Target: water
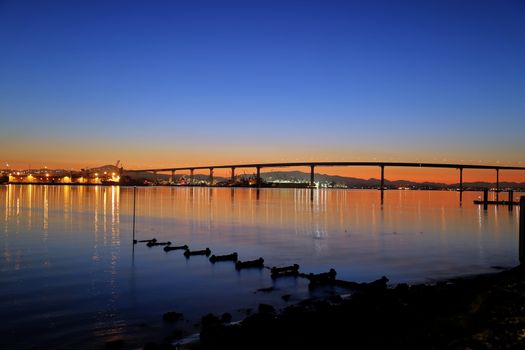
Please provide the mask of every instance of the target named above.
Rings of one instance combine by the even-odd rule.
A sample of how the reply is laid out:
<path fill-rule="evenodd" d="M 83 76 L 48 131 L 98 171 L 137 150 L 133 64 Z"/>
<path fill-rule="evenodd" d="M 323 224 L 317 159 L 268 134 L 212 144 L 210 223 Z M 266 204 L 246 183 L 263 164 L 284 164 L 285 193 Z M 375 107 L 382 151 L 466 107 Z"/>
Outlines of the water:
<path fill-rule="evenodd" d="M 161 248 L 132 244 L 133 189 L 114 187 L 9 185 L 0 187 L 0 317 L 4 325 L 0 330 L 3 348 L 103 348 L 106 341 L 123 338 L 127 348 L 137 348 L 149 340 L 159 341 L 176 328 L 188 333 L 196 331 L 194 324 L 203 314 L 230 312 L 236 321 L 246 315 L 246 310 L 264 302 L 281 307 L 310 296 L 321 296 L 334 291 L 328 289 L 309 291 L 304 279 L 271 280 L 268 269 L 236 271 L 231 262 L 211 264 L 204 256 L 184 258 L 181 251 L 164 252 Z M 494 271 L 494 266 L 510 267 L 518 264 L 518 210 L 492 206 L 486 211 L 471 202 L 481 193 L 465 192 L 461 208 L 458 193 L 442 191 L 386 191 L 382 206 L 379 192 L 372 190 L 315 190 L 296 189 L 137 188 L 136 239 L 156 238 L 160 241 L 171 240 L 175 245 L 187 244 L 193 249 L 211 248 L 213 254 L 238 253 L 241 261 L 263 257 L 267 266 L 281 266 L 299 263 L 303 272 L 324 272 L 333 267 L 341 279 L 364 282 L 386 275 L 391 283 L 432 281 L 449 277 Z M 173 310 L 184 313 L 185 320 L 174 324 L 162 323 L 162 313 Z M 274 285 L 275 291 L 267 293 L 256 290 Z M 280 298 L 286 294 L 292 294 L 289 303 Z"/>

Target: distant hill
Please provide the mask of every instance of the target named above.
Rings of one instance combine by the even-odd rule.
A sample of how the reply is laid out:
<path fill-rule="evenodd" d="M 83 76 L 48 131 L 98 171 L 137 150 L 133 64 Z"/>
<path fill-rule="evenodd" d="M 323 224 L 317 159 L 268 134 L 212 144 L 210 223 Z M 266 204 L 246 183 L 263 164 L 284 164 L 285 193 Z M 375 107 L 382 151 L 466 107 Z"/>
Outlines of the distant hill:
<path fill-rule="evenodd" d="M 321 174 L 315 173 L 315 181 L 318 182 L 328 184 L 360 188 L 380 187 L 380 179 L 371 178 L 367 179 L 363 179 L 351 177 L 347 177 L 335 175 Z M 290 182 L 310 182 L 310 173 L 298 171 L 275 171 L 261 173 L 261 176 L 264 181 L 271 182 L 289 181 Z M 428 188 L 430 189 L 451 188 L 455 188 L 459 187 L 459 183 L 448 184 L 437 182 L 417 182 L 406 180 L 392 180 L 385 179 L 384 185 L 388 187 Z M 496 183 L 486 182 L 463 182 L 463 188 L 484 188 L 495 187 Z M 525 188 L 525 182 L 518 183 L 514 182 L 500 182 L 500 188 Z"/>

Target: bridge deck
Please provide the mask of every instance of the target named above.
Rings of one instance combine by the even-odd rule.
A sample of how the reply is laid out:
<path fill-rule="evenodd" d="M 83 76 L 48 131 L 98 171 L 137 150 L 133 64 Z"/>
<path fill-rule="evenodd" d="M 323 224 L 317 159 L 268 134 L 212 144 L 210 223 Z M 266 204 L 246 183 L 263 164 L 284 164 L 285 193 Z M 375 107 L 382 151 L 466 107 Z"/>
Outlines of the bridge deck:
<path fill-rule="evenodd" d="M 198 166 L 175 167 L 169 168 L 137 169 L 130 170 L 126 169 L 126 171 L 139 172 L 159 172 L 170 171 L 193 170 L 207 169 L 236 168 L 263 168 L 286 167 L 312 167 L 324 166 L 328 167 L 337 166 L 367 166 L 390 167 L 410 167 L 433 168 L 467 169 L 511 170 L 525 170 L 525 167 L 493 165 L 485 165 L 446 163 L 421 163 L 399 162 L 283 162 L 279 163 L 262 163 L 240 164 L 220 165 Z"/>

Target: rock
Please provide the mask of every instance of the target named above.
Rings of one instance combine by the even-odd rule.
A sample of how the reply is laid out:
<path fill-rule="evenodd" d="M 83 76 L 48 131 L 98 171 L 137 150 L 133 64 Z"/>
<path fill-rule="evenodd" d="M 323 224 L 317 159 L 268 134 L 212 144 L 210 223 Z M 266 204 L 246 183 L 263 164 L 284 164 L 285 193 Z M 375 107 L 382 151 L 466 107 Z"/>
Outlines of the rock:
<path fill-rule="evenodd" d="M 148 342 L 150 343 L 145 344 L 143 348 L 143 350 L 158 350 L 160 349 L 158 344 L 157 344 L 153 342 Z"/>
<path fill-rule="evenodd" d="M 263 268 L 264 266 L 264 260 L 261 256 L 259 259 L 248 261 L 237 261 L 235 266 L 237 270 L 239 270 L 245 268 Z"/>
<path fill-rule="evenodd" d="M 211 326 L 216 325 L 221 323 L 221 320 L 215 315 L 211 313 L 208 314 L 202 317 L 201 322 L 203 328 L 205 328 Z"/>
<path fill-rule="evenodd" d="M 238 258 L 238 256 L 237 252 L 234 252 L 234 253 L 226 255 L 212 255 L 209 260 L 213 263 L 221 261 L 230 261 L 237 262 Z"/>
<path fill-rule="evenodd" d="M 271 314 L 275 313 L 275 309 L 272 305 L 266 304 L 259 304 L 259 305 L 258 309 L 259 313 L 267 313 Z"/>
<path fill-rule="evenodd" d="M 395 290 L 398 292 L 404 292 L 402 293 L 408 292 L 409 288 L 410 288 L 408 284 L 406 283 L 400 283 L 396 285 Z"/>
<path fill-rule="evenodd" d="M 202 255 L 208 256 L 211 254 L 211 250 L 208 248 L 206 248 L 202 250 L 195 250 L 193 251 L 189 250 L 189 249 L 184 252 L 184 256 L 187 258 L 191 256 Z"/>
<path fill-rule="evenodd" d="M 334 295 L 329 297 L 329 301 L 332 303 L 337 304 L 341 303 L 343 300 L 341 296 L 339 295 Z"/>
<path fill-rule="evenodd" d="M 168 312 L 163 315 L 163 320 L 167 322 L 174 322 L 182 318 L 184 314 L 176 312 L 172 311 L 173 312 Z"/>
<path fill-rule="evenodd" d="M 124 344 L 124 340 L 122 339 L 118 339 L 114 340 L 106 342 L 106 348 L 109 349 L 118 349 L 122 348 Z"/>
<path fill-rule="evenodd" d="M 231 322 L 232 318 L 232 315 L 229 313 L 223 313 L 220 320 L 222 321 L 220 322 L 227 323 Z"/>

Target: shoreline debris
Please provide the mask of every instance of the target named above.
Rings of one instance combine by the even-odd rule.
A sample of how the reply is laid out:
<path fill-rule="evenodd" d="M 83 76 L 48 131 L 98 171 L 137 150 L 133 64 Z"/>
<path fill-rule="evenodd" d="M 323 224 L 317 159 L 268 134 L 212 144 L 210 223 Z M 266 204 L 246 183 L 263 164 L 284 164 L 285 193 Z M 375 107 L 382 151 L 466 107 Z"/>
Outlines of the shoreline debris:
<path fill-rule="evenodd" d="M 264 260 L 261 256 L 259 259 L 247 261 L 237 261 L 235 267 L 238 270 L 245 268 L 263 268 L 264 266 Z"/>
<path fill-rule="evenodd" d="M 309 286 L 310 287 L 323 285 L 330 284 L 334 284 L 336 280 L 335 279 L 337 273 L 336 273 L 335 269 L 331 268 L 328 272 L 316 274 L 311 273 L 305 276 L 310 281 Z"/>
<path fill-rule="evenodd" d="M 299 275 L 299 266 L 298 264 L 294 264 L 290 266 L 280 267 L 272 267 L 271 270 L 271 278 L 276 279 L 274 278 L 280 277 L 291 276 L 295 276 L 295 277 Z"/>
<path fill-rule="evenodd" d="M 158 246 L 167 246 L 171 245 L 171 242 L 170 241 L 164 242 L 158 242 L 154 241 L 156 242 L 151 242 L 147 243 L 148 248 L 149 247 Z"/>
<path fill-rule="evenodd" d="M 168 246 L 164 247 L 164 251 L 169 252 L 167 251 L 178 250 L 188 250 L 188 246 L 187 245 L 184 245 L 180 246 Z"/>
<path fill-rule="evenodd" d="M 196 250 L 192 251 L 188 249 L 184 252 L 184 256 L 188 258 L 188 257 L 193 256 L 200 255 L 204 255 L 208 256 L 211 254 L 211 250 L 208 248 L 201 250 Z"/>
<path fill-rule="evenodd" d="M 223 261 L 230 261 L 237 262 L 238 258 L 238 256 L 237 252 L 234 252 L 234 253 L 226 255 L 213 255 L 208 259 L 213 263 Z"/>
<path fill-rule="evenodd" d="M 156 243 L 157 241 L 156 237 L 151 239 L 141 240 L 133 240 L 133 244 L 142 243 Z"/>

